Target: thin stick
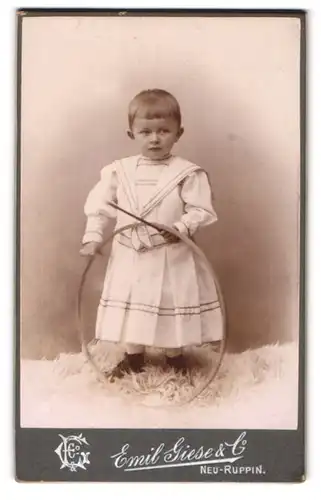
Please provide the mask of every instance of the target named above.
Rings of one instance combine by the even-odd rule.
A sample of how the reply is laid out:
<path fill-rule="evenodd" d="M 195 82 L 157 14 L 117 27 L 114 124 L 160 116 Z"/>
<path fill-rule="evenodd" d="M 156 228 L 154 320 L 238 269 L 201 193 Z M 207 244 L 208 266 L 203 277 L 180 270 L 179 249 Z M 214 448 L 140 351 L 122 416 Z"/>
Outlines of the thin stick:
<path fill-rule="evenodd" d="M 116 209 L 137 220 L 138 221 L 159 231 L 160 228 L 161 227 L 144 219 L 130 212 L 111 202 L 107 202 L 107 204 Z"/>

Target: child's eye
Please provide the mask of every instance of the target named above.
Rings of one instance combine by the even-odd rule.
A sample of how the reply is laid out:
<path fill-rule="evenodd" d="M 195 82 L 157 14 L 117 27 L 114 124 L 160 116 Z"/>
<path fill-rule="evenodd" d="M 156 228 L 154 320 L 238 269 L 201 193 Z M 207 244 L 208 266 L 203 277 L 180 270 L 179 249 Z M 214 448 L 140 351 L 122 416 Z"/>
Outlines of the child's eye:
<path fill-rule="evenodd" d="M 142 130 L 140 133 L 143 135 L 148 135 L 150 132 L 147 130 Z"/>
<path fill-rule="evenodd" d="M 160 133 L 164 134 L 169 132 L 169 130 L 167 129 L 162 129 L 161 128 Z"/>

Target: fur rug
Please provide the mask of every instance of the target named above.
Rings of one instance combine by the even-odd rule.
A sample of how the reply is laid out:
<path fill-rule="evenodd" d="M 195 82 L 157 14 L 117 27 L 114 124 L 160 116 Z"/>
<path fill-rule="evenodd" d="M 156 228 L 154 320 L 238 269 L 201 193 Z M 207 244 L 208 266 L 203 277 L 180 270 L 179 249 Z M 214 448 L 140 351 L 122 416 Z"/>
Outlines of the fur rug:
<path fill-rule="evenodd" d="M 148 351 L 149 362 L 145 372 L 134 376 L 128 375 L 112 383 L 103 383 L 97 379 L 97 375 L 82 353 L 74 354 L 62 354 L 54 361 L 43 360 L 39 361 L 21 360 L 21 425 L 32 427 L 57 427 L 194 428 L 295 428 L 297 420 L 297 398 L 298 346 L 294 343 L 269 345 L 239 353 L 227 353 L 216 377 L 201 395 L 191 403 L 181 406 L 180 404 L 190 397 L 195 389 L 207 379 L 211 368 L 220 359 L 217 349 L 210 345 L 188 349 L 187 354 L 191 368 L 191 379 L 174 373 L 165 367 L 161 353 L 155 350 Z M 108 371 L 123 355 L 119 346 L 97 344 L 90 347 L 93 358 L 100 369 Z"/>

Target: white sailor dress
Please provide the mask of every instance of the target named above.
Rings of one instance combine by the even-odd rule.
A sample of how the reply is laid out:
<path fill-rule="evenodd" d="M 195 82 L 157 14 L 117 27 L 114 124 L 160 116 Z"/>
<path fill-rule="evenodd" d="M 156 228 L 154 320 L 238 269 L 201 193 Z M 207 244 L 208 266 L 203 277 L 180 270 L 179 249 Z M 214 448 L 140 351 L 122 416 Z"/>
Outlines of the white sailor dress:
<path fill-rule="evenodd" d="M 157 230 L 143 224 L 139 224 L 114 237 L 97 315 L 95 338 L 112 342 L 131 343 L 164 348 L 174 348 L 211 342 L 222 339 L 222 314 L 214 281 L 203 259 L 197 255 L 183 242 L 167 243 Z M 116 219 L 115 229 L 137 223 L 133 218 L 109 206 L 110 201 L 148 221 L 174 227 L 185 234 L 193 235 L 198 228 L 215 222 L 217 217 L 212 204 L 212 196 L 207 174 L 198 166 L 173 154 L 166 160 L 151 160 L 138 155 L 115 161 L 102 169 L 100 181 L 89 194 L 85 204 L 87 223 L 82 243 L 93 241 L 102 242 L 103 230 L 111 219 Z"/>

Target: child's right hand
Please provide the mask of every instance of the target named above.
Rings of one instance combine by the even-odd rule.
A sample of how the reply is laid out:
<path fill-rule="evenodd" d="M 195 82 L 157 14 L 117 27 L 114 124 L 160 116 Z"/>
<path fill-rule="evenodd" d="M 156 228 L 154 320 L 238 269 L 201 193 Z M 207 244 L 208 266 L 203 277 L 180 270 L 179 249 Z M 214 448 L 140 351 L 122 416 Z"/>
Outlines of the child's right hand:
<path fill-rule="evenodd" d="M 98 252 L 100 245 L 99 243 L 95 242 L 89 242 L 85 244 L 84 244 L 80 250 L 80 255 L 83 256 L 93 256 Z"/>

